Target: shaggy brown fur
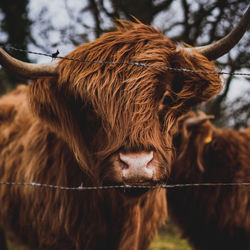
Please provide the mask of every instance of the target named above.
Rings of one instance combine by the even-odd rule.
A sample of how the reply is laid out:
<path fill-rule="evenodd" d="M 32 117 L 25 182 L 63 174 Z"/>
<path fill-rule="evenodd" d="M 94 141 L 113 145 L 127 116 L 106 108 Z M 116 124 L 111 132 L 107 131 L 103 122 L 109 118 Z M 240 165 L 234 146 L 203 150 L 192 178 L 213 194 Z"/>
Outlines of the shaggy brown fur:
<path fill-rule="evenodd" d="M 180 227 L 183 233 L 197 249 L 210 250 L 210 249 L 245 250 L 250 250 L 250 187 L 246 186 L 229 186 L 225 187 L 194 187 L 168 190 L 168 206 L 170 214 Z M 178 156 L 172 167 L 171 180 L 172 183 L 233 183 L 250 182 L 250 128 L 241 131 L 237 131 L 230 129 L 217 129 L 213 127 L 209 120 L 188 130 L 185 125 L 182 125 L 181 132 L 176 140 L 178 151 Z"/>
<path fill-rule="evenodd" d="M 22 86 L 0 100 L 0 181 L 34 182 L 68 186 L 88 185 L 100 185 L 112 183 L 122 184 L 113 163 L 115 156 L 120 152 L 137 152 L 153 150 L 158 162 L 157 175 L 154 182 L 159 183 L 166 180 L 170 172 L 172 140 L 171 131 L 176 125 L 177 118 L 191 106 L 206 100 L 219 92 L 221 88 L 221 82 L 218 76 L 183 72 L 173 72 L 158 68 L 145 68 L 122 64 L 117 65 L 92 63 L 81 63 L 62 59 L 59 64 L 60 73 L 58 78 L 39 78 L 29 87 Z M 0 190 L 0 208 L 1 227 L 14 233 L 19 240 L 26 243 L 34 249 L 146 249 L 166 217 L 165 190 L 152 190 L 140 195 L 136 191 L 130 195 L 117 190 L 83 191 L 65 191 L 42 188 L 7 186 L 1 185 Z M 160 66 L 182 67 L 197 70 L 214 71 L 214 64 L 198 53 L 188 54 L 156 30 L 140 23 L 122 22 L 116 31 L 107 34 L 93 42 L 79 47 L 67 56 L 77 59 L 120 62 L 135 61 Z"/>

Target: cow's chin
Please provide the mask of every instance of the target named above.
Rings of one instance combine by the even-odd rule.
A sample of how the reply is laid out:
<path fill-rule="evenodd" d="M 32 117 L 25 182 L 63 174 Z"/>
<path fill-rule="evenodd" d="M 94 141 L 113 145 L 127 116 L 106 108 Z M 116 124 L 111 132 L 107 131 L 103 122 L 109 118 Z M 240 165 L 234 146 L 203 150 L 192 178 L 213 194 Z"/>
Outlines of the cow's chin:
<path fill-rule="evenodd" d="M 145 194 L 150 190 L 154 190 L 155 188 L 153 187 L 156 187 L 160 185 L 160 183 L 158 182 L 125 182 L 121 183 L 109 182 L 110 183 L 106 183 L 106 185 L 111 186 L 123 186 L 125 187 L 120 187 L 115 190 L 120 193 L 120 194 L 129 198 L 139 198 L 139 197 L 144 195 Z"/>
<path fill-rule="evenodd" d="M 146 183 L 139 183 L 127 184 L 125 185 L 129 187 L 127 187 L 119 189 L 119 192 L 127 197 L 135 197 L 133 198 L 139 197 L 147 193 L 148 191 L 157 189 L 157 185 L 158 186 L 163 182 L 146 182 L 148 183 L 144 182 Z"/>
<path fill-rule="evenodd" d="M 149 191 L 151 189 L 149 188 L 142 188 L 136 187 L 133 187 L 129 188 L 119 189 L 119 192 L 123 195 L 127 197 L 136 198 L 137 198 L 143 195 Z"/>

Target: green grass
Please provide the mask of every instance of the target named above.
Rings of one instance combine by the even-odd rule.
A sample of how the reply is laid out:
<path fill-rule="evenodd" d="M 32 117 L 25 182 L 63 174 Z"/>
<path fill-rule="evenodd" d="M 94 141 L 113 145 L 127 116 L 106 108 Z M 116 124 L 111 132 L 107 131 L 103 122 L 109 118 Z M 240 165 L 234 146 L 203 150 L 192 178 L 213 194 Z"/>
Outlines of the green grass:
<path fill-rule="evenodd" d="M 29 250 L 26 248 L 21 246 L 17 246 L 19 245 L 13 243 L 9 241 L 8 242 L 8 249 L 11 250 Z"/>
<path fill-rule="evenodd" d="M 185 239 L 181 238 L 181 234 L 176 226 L 169 220 L 168 221 L 164 227 L 160 229 L 159 233 L 157 237 L 152 243 L 150 246 L 149 250 L 191 250 L 193 249 Z"/>
<path fill-rule="evenodd" d="M 13 238 L 13 236 L 8 234 L 7 235 L 7 242 L 8 250 L 28 250 L 27 248 L 22 246 L 23 245 L 18 245 Z"/>
<path fill-rule="evenodd" d="M 149 250 L 192 250 L 191 246 L 190 246 L 186 240 L 181 238 L 181 235 L 179 231 L 176 226 L 171 223 L 170 219 L 169 219 L 165 226 L 164 226 L 160 229 L 159 234 L 155 240 L 152 243 L 149 248 Z M 8 244 L 9 250 L 27 250 L 27 248 L 25 248 L 16 244 L 15 245 L 11 239 L 9 239 Z"/>

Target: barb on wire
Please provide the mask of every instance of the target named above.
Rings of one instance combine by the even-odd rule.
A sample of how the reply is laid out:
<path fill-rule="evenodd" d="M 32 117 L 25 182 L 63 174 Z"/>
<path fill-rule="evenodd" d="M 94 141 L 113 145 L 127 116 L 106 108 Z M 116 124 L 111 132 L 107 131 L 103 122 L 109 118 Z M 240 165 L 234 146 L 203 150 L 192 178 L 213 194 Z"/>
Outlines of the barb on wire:
<path fill-rule="evenodd" d="M 30 51 L 7 46 L 8 49 L 15 51 L 23 52 L 36 55 L 43 56 L 51 57 L 52 59 L 57 58 L 65 60 L 69 60 L 84 63 L 88 63 L 109 64 L 115 64 L 119 65 L 123 64 L 135 66 L 139 67 L 152 68 L 165 69 L 173 71 L 186 72 L 202 74 L 209 74 L 228 75 L 232 75 L 236 76 L 249 77 L 250 73 L 232 72 L 218 71 L 214 71 L 208 72 L 210 71 L 204 71 L 194 70 L 183 68 L 177 68 L 165 66 L 156 66 L 148 64 L 146 64 L 138 62 L 122 62 L 102 61 L 95 61 L 80 59 L 69 58 L 69 57 L 58 56 L 59 52 L 58 49 L 55 53 L 49 54 L 38 52 Z M 5 47 L 1 46 L 0 47 L 4 48 Z"/>
<path fill-rule="evenodd" d="M 179 188 L 196 187 L 200 186 L 201 187 L 206 187 L 211 186 L 209 187 L 218 186 L 250 186 L 250 183 L 194 183 L 178 184 L 158 185 L 152 186 L 146 185 L 148 186 L 138 185 L 120 185 L 100 186 L 94 186 L 86 187 L 82 185 L 75 187 L 60 186 L 56 185 L 46 184 L 37 183 L 33 182 L 29 183 L 13 182 L 6 182 L 0 181 L 0 185 L 7 185 L 24 186 L 37 187 L 41 187 L 53 189 L 66 190 L 74 190 L 78 191 L 89 190 L 113 189 L 134 189 L 132 188 L 139 189 L 162 189 L 167 188 L 165 189 L 174 188 Z"/>

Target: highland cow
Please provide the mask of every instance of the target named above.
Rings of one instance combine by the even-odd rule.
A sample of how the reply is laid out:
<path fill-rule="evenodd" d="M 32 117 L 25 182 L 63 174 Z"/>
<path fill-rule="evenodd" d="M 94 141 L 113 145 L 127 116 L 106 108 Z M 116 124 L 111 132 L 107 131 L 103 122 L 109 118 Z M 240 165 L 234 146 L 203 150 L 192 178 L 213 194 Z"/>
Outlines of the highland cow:
<path fill-rule="evenodd" d="M 219 250 L 223 249 L 232 250 L 246 250 L 250 249 L 250 187 L 238 185 L 234 186 L 199 186 L 168 190 L 168 206 L 170 215 L 180 228 L 183 234 L 191 243 L 196 249 L 207 250 L 214 249 Z M 250 183 L 250 128 L 241 131 L 237 131 L 232 129 L 216 129 L 209 120 L 204 121 L 202 117 L 197 118 L 193 113 L 191 117 L 183 119 L 180 123 L 180 131 L 175 141 L 178 156 L 172 166 L 172 170 L 170 179 L 172 183 Z"/>
<path fill-rule="evenodd" d="M 165 67 L 187 68 L 198 71 L 215 71 L 213 60 L 227 52 L 234 46 L 225 39 L 221 40 L 226 50 L 221 51 L 221 42 L 195 49 L 179 47 L 154 28 L 138 23 L 122 21 L 115 31 L 106 34 L 93 42 L 81 46 L 67 56 L 72 60 L 61 59 L 49 65 L 35 65 L 17 61 L 1 50 L 0 61 L 3 66 L 15 73 L 35 80 L 30 86 L 22 86 L 0 99 L 0 181 L 45 183 L 61 186 L 88 186 L 119 185 L 123 184 L 136 186 L 147 185 L 153 186 L 165 182 L 170 172 L 172 153 L 172 132 L 176 126 L 177 118 L 192 106 L 209 99 L 221 90 L 221 80 L 217 74 L 171 71 Z M 1 228 L 14 234 L 16 238 L 35 249 L 146 249 L 157 232 L 159 226 L 165 222 L 167 213 L 166 209 L 165 190 L 153 189 L 114 189 L 75 191 L 57 190 L 24 186 L 8 186 L 0 185 L 0 222 Z M 233 43 L 236 44 L 246 28 L 242 25 L 232 32 L 239 34 Z M 151 67 L 139 66 L 138 63 L 147 64 Z M 107 61 L 113 63 L 96 63 Z M 137 62 L 136 66 L 129 62 Z"/>

